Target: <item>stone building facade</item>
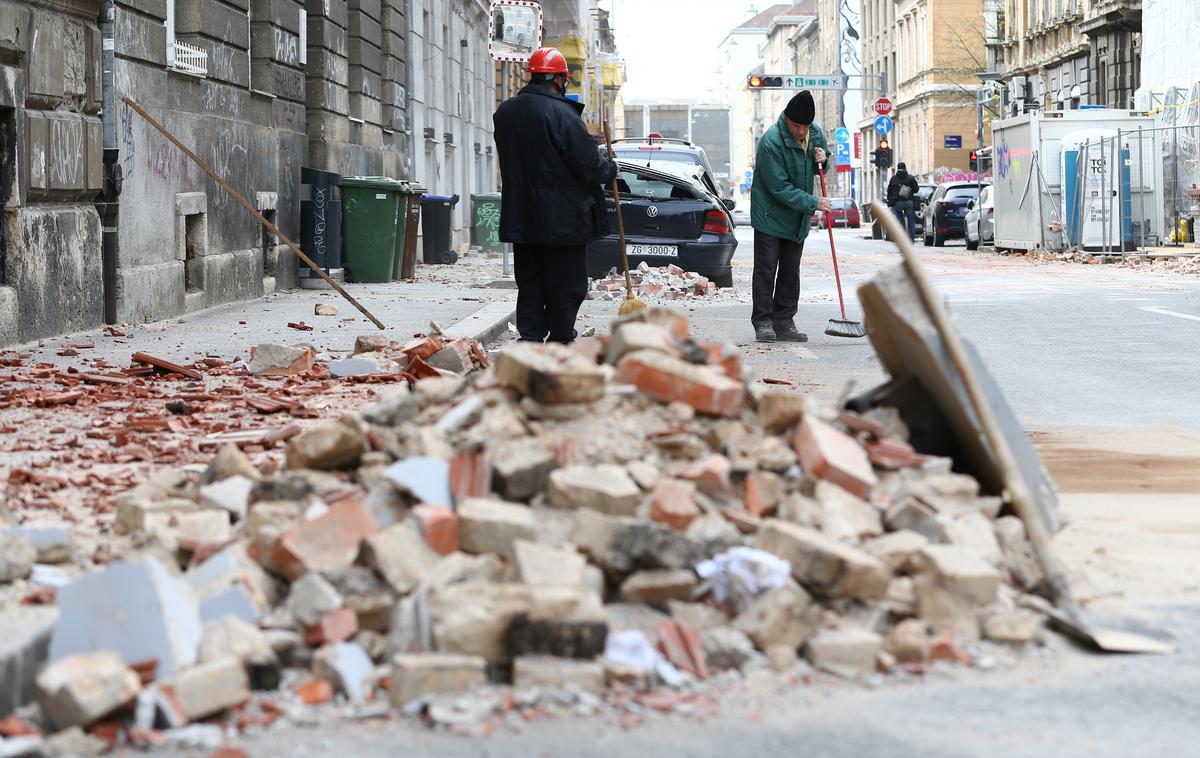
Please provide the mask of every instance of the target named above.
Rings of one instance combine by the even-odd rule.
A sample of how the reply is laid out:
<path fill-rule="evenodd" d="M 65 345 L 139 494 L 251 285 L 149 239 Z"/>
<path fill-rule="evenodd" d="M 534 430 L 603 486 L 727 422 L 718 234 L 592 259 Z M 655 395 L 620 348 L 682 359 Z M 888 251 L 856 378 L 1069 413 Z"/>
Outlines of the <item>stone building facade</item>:
<path fill-rule="evenodd" d="M 1081 30 L 1089 39 L 1089 63 L 1091 88 L 1095 104 L 1118 109 L 1131 108 L 1136 93 L 1140 85 L 1142 22 L 1141 18 L 1142 0 L 1094 0 L 1081 26 Z"/>
<path fill-rule="evenodd" d="M 1004 19 L 1004 79 L 1006 90 L 1004 101 L 1005 115 L 1017 115 L 1028 110 L 1068 110 L 1096 103 L 1089 67 L 1091 45 L 1083 30 L 1083 21 L 1097 0 L 1006 0 Z"/>
<path fill-rule="evenodd" d="M 100 26 L 100 0 L 61 0 L 51 3 L 0 0 L 0 207 L 4 208 L 0 231 L 0 345 L 98 325 L 103 318 L 101 223 L 92 201 L 103 183 L 103 142 L 100 116 L 102 87 Z"/>
<path fill-rule="evenodd" d="M 112 322 L 149 321 L 295 286 L 301 269 L 288 249 L 266 235 L 257 221 L 123 100 L 133 98 L 294 240 L 300 242 L 301 168 L 308 167 L 349 175 L 379 175 L 413 180 L 431 192 L 463 195 L 495 189 L 494 147 L 490 130 L 495 71 L 486 48 L 487 6 L 479 0 L 67 0 L 31 4 L 0 0 L 0 63 L 4 68 L 3 111 L 7 213 L 0 278 L 0 344 Z M 469 201 L 458 206 L 454 231 L 465 230 Z"/>
<path fill-rule="evenodd" d="M 893 167 L 882 170 L 870 164 L 870 153 L 877 148 L 881 137 L 874 129 L 873 101 L 865 98 L 859 127 L 864 145 L 863 170 L 863 199 L 878 199 L 897 162 L 906 162 L 909 171 L 923 181 L 942 181 L 947 178 L 974 176 L 969 170 L 970 151 L 976 147 L 976 92 L 980 86 L 979 74 L 987 68 L 986 28 L 983 0 L 865 0 L 863 17 L 864 35 L 864 71 L 876 76 L 883 74 L 893 106 L 893 131 L 887 137 L 893 152 Z"/>

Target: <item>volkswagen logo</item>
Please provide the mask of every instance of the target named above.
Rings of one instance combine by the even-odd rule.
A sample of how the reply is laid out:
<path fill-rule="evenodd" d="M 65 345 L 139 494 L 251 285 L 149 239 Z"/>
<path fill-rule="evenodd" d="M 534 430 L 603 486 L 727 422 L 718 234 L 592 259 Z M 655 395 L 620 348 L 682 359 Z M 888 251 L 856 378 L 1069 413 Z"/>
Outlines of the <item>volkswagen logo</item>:
<path fill-rule="evenodd" d="M 649 206 L 646 212 L 648 217 L 653 218 L 657 217 L 659 213 L 658 207 L 654 206 Z"/>

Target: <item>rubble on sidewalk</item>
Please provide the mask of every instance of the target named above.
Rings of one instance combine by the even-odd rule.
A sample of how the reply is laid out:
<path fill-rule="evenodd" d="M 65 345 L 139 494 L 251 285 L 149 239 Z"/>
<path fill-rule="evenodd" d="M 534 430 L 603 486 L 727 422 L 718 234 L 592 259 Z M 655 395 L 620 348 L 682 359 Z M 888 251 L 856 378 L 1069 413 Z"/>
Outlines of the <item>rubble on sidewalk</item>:
<path fill-rule="evenodd" d="M 647 302 L 667 303 L 695 298 L 738 301 L 739 294 L 734 288 L 719 288 L 716 283 L 697 273 L 686 271 L 674 264 L 654 268 L 643 261 L 630 272 L 635 296 Z M 596 280 L 593 285 L 593 295 L 596 299 L 623 300 L 627 291 L 624 272 L 614 268 L 602 279 Z"/>
<path fill-rule="evenodd" d="M 403 344 L 361 341 L 355 350 L 404 365 L 404 377 L 354 414 L 345 409 L 292 435 L 282 448 L 215 446 L 194 466 L 161 469 L 120 498 L 106 517 L 129 551 L 99 566 L 73 564 L 55 600 L 59 613 L 37 685 L 47 730 L 108 719 L 130 741 L 139 732 L 138 710 L 169 734 L 216 723 L 235 730 L 274 697 L 299 708 L 355 708 L 388 703 L 397 714 L 420 715 L 440 728 L 465 729 L 563 702 L 585 715 L 602 708 L 707 713 L 724 683 L 749 675 L 785 678 L 802 666 L 854 679 L 892 671 L 919 674 L 936 656 L 972 660 L 956 644 L 1017 646 L 1039 638 L 1036 618 L 1015 609 L 1020 593 L 1038 587 L 1037 576 L 1014 569 L 1030 554 L 1025 536 L 971 478 L 949 473 L 949 460 L 918 455 L 886 412 L 829 411 L 744 374 L 727 348 L 694 342 L 681 315 L 655 307 L 619 323 L 593 346 L 510 345 L 491 366 L 481 352 L 436 333 Z M 160 528 L 196 514 L 216 515 L 225 531 L 184 533 Z M 20 587 L 47 542 L 37 541 L 5 577 Z M 25 681 L 14 708 L 34 695 Z"/>

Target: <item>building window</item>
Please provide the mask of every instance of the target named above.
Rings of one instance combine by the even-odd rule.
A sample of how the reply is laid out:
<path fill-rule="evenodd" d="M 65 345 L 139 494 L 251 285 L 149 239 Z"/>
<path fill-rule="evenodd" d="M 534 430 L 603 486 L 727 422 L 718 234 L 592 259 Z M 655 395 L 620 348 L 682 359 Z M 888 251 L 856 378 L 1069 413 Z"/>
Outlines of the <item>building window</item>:
<path fill-rule="evenodd" d="M 207 76 L 207 63 L 208 53 L 200 47 L 176 40 L 176 3 L 193 3 L 197 0 L 167 0 L 166 7 L 166 59 L 168 68 L 184 73 L 202 77 Z"/>

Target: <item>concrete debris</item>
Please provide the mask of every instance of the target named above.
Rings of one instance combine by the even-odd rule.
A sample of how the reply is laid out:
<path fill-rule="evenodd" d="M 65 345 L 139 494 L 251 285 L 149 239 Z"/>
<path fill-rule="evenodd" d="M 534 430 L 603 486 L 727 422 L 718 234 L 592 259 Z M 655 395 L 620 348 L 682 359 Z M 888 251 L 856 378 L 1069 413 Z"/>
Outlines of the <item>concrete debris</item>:
<path fill-rule="evenodd" d="M 816 667 L 847 678 L 853 678 L 863 676 L 875 670 L 877 653 L 882 649 L 883 641 L 880 635 L 863 629 L 849 627 L 834 629 L 822 629 L 807 642 L 806 649 L 807 658 Z"/>
<path fill-rule="evenodd" d="M 371 658 L 363 648 L 356 644 L 343 642 L 338 642 L 321 647 L 316 653 L 313 660 L 313 672 L 333 685 L 336 691 L 343 693 L 352 703 L 359 704 L 365 701 L 370 690 L 370 679 L 374 671 L 374 665 Z"/>
<path fill-rule="evenodd" d="M 435 331 L 401 345 L 375 335 L 358 339 L 353 360 L 380 370 L 348 376 L 346 382 L 390 383 L 358 412 L 322 419 L 272 394 L 306 424 L 206 442 L 204 459 L 161 468 L 113 493 L 102 549 L 84 558 L 84 530 L 68 523 L 7 523 L 0 533 L 0 589 L 50 607 L 0 607 L 0 713 L 40 700 L 44 724 L 87 727 L 138 701 L 129 722 L 104 721 L 104 734 L 136 744 L 157 728 L 168 745 L 223 743 L 234 725 L 264 725 L 284 714 L 264 692 L 286 687 L 307 710 L 335 700 L 362 709 L 389 707 L 467 733 L 517 707 L 513 724 L 555 702 L 588 714 L 621 703 L 681 714 L 736 678 L 797 677 L 810 666 L 842 676 L 897 675 L 942 657 L 970 663 L 956 641 L 1022 645 L 1039 639 L 1039 619 L 1017 601 L 1043 583 L 1023 526 L 945 460 L 909 448 L 908 427 L 891 407 L 826 413 L 809 398 L 767 382 L 746 383 L 736 348 L 694 341 L 682 315 L 654 307 L 616 323 L 613 335 L 587 338 L 571 346 L 511 344 L 490 365 L 480 345 Z M 227 368 L 250 384 L 278 375 L 290 394 L 317 376 L 326 388 L 336 372 L 308 348 L 260 345 L 248 365 Z M 513 690 L 507 701 L 499 688 L 511 671 Z"/>
<path fill-rule="evenodd" d="M 38 555 L 38 551 L 26 536 L 14 530 L 0 531 L 0 584 L 6 584 L 27 577 Z"/>
<path fill-rule="evenodd" d="M 605 685 L 605 673 L 603 665 L 597 661 L 585 661 L 559 658 L 548 656 L 524 656 L 515 658 L 513 668 L 513 684 L 517 690 L 536 687 L 559 689 L 571 689 L 596 695 L 602 695 Z"/>
<path fill-rule="evenodd" d="M 35 675 L 40 664 L 46 660 L 52 634 L 60 614 L 55 607 L 16 606 L 5 608 L 0 617 L 0 713 L 9 714 L 26 704 L 33 701 L 37 693 L 35 686 Z"/>
<path fill-rule="evenodd" d="M 38 699 L 43 713 L 50 722 L 60 729 L 76 726 L 88 726 L 133 701 L 141 689 L 137 674 L 125 664 L 120 654 L 111 650 L 98 650 L 93 652 L 69 655 L 47 666 L 37 677 Z"/>
<path fill-rule="evenodd" d="M 482 686 L 487 682 L 485 672 L 486 660 L 480 656 L 439 653 L 398 655 L 392 661 L 389 690 L 390 702 L 394 708 L 403 709 L 413 700 L 435 694 L 461 692 Z"/>
<path fill-rule="evenodd" d="M 49 660 L 57 661 L 69 655 L 106 650 L 116 650 L 129 665 L 155 659 L 157 676 L 166 676 L 194 664 L 202 634 L 198 604 L 195 595 L 185 583 L 169 574 L 167 569 L 155 558 L 114 563 L 102 570 L 85 574 L 58 592 L 57 601 L 61 614 L 51 641 Z"/>
<path fill-rule="evenodd" d="M 16 555 L 22 549 L 17 545 L 5 545 L 4 532 L 25 538 L 36 552 L 36 562 L 40 564 L 59 564 L 68 562 L 72 559 L 73 545 L 72 529 L 68 526 L 19 526 L 0 531 L 0 549 L 5 555 L 0 560 L 0 583 L 4 583 L 3 575 L 7 572 L 4 566 L 7 560 L 10 566 L 20 564 L 22 556 Z M 8 550 L 14 550 L 13 556 L 8 554 Z"/>
<path fill-rule="evenodd" d="M 188 721 L 196 721 L 216 714 L 245 702 L 250 697 L 249 678 L 241 660 L 231 654 L 180 671 L 162 683 L 162 690 Z"/>
<path fill-rule="evenodd" d="M 247 366 L 248 371 L 254 376 L 290 376 L 304 373 L 313 369 L 315 353 L 310 347 L 304 346 L 289 347 L 270 344 L 262 344 L 251 349 L 251 358 Z"/>

